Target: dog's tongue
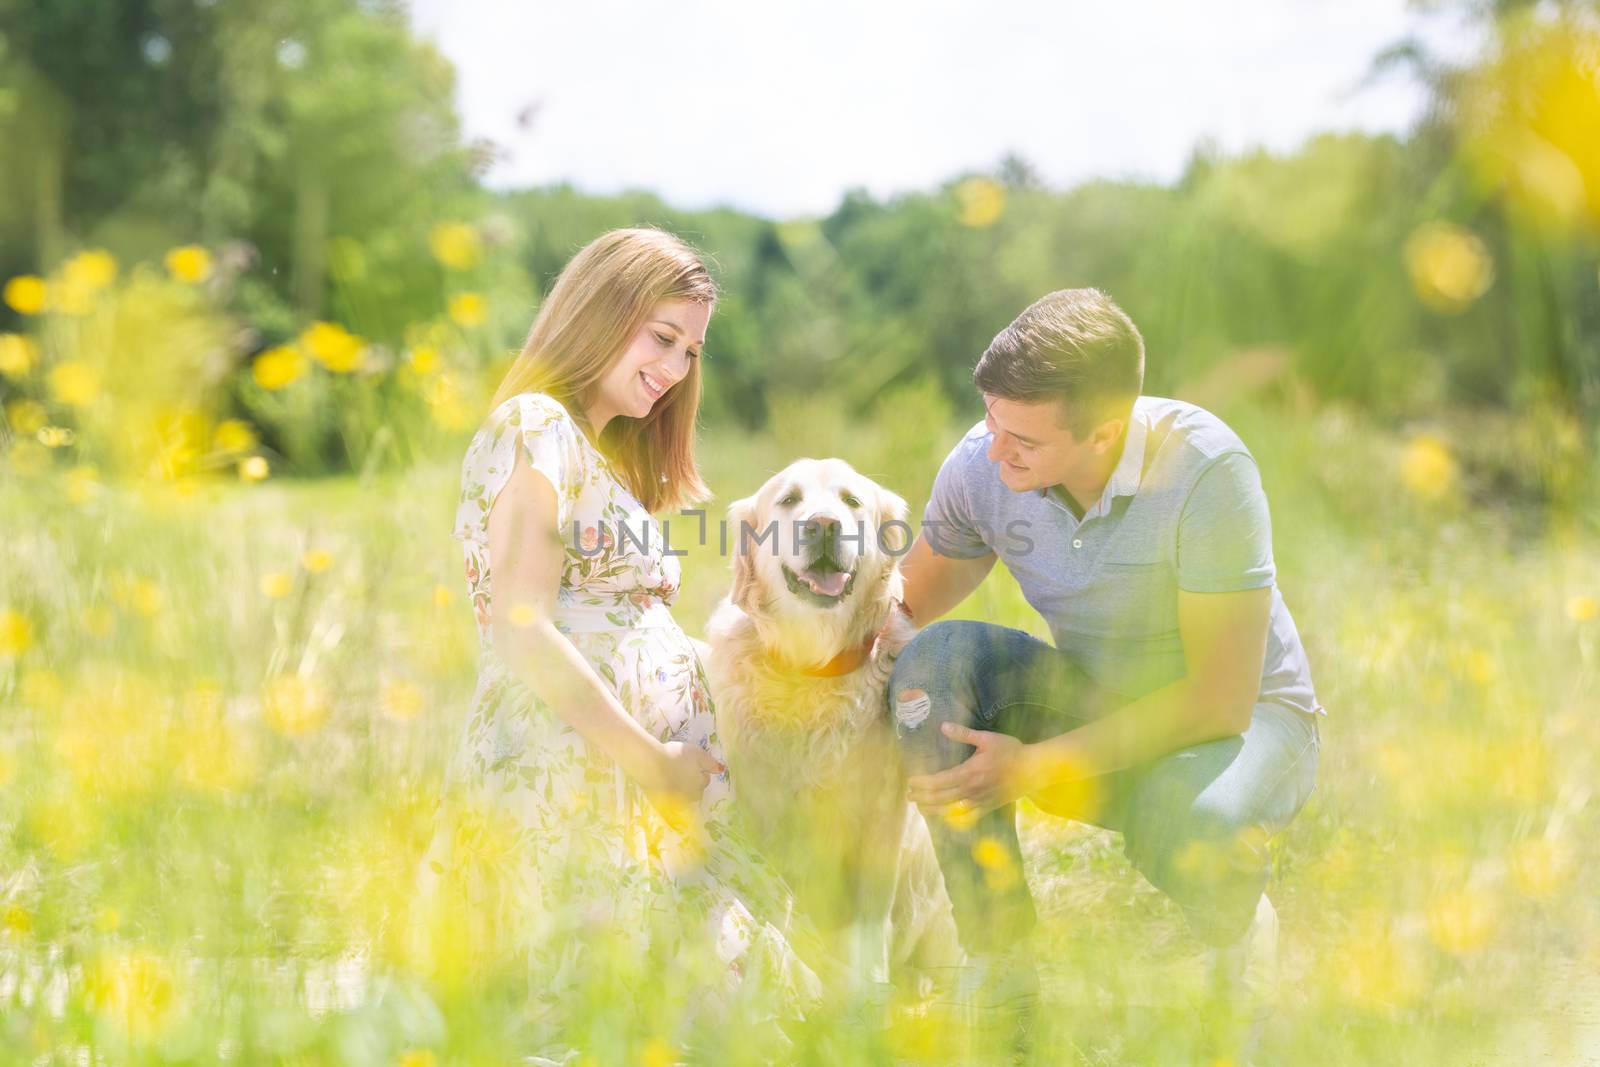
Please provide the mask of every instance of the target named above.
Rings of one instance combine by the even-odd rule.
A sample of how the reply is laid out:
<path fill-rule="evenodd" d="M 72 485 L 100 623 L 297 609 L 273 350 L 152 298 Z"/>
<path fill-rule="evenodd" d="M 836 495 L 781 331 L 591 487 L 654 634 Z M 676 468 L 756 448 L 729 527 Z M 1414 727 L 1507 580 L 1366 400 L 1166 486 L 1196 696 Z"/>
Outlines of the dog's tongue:
<path fill-rule="evenodd" d="M 825 574 L 819 575 L 809 572 L 805 572 L 801 575 L 812 591 L 820 595 L 831 597 L 837 597 L 842 593 L 848 577 L 844 572 L 832 571 Z"/>

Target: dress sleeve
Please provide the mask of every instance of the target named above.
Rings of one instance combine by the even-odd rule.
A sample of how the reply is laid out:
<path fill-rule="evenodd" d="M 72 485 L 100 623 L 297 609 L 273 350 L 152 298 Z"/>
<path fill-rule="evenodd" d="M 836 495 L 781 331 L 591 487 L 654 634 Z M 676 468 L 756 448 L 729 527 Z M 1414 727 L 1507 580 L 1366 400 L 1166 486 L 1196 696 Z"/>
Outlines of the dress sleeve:
<path fill-rule="evenodd" d="M 578 437 L 580 431 L 557 400 L 541 394 L 518 394 L 503 403 L 493 411 L 471 444 L 463 468 L 462 491 L 453 536 L 459 539 L 486 540 L 488 516 L 495 500 L 511 478 L 519 451 L 525 463 L 549 482 L 557 495 L 557 525 L 563 532 L 571 521 L 574 507 L 582 489 L 584 457 Z"/>

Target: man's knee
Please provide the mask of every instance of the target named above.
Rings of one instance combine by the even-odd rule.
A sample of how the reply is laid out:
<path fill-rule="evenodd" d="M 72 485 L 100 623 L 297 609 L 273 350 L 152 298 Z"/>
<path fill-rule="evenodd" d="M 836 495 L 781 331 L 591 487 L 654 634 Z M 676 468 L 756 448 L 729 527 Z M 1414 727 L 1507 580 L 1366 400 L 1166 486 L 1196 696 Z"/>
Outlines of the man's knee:
<path fill-rule="evenodd" d="M 1126 844 L 1129 857 L 1152 884 L 1186 905 L 1258 883 L 1270 862 L 1268 843 L 1271 832 L 1254 819 L 1249 804 L 1227 797 L 1212 797 L 1202 794 L 1180 811 L 1151 812 L 1136 831 L 1127 835 Z"/>

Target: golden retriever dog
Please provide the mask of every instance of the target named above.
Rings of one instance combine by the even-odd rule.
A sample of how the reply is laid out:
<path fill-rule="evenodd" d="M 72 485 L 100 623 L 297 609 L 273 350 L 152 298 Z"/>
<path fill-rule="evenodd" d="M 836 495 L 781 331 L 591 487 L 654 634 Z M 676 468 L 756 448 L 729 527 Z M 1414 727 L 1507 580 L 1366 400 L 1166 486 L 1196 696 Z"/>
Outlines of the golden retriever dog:
<path fill-rule="evenodd" d="M 710 675 L 718 725 L 740 807 L 758 843 L 794 888 L 800 907 L 861 983 L 920 982 L 927 975 L 949 972 L 963 961 L 948 898 L 924 817 L 908 800 L 885 696 L 893 660 L 915 631 L 897 605 L 901 586 L 896 559 L 910 541 L 906 502 L 837 459 L 801 459 L 768 480 L 755 495 L 732 504 L 727 523 L 734 582 L 709 623 Z"/>

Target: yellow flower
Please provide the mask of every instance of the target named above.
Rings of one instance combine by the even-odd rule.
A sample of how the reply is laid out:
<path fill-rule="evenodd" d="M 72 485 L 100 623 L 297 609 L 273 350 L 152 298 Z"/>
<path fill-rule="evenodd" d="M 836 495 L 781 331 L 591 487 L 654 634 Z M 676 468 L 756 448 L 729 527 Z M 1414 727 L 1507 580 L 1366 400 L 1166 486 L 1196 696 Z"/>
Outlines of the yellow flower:
<path fill-rule="evenodd" d="M 0 910 L 0 934 L 12 937 L 19 938 L 26 935 L 32 931 L 33 927 L 32 917 L 27 910 L 16 904 L 12 904 Z"/>
<path fill-rule="evenodd" d="M 1401 482 L 1415 495 L 1425 500 L 1438 501 L 1448 496 L 1455 486 L 1458 475 L 1457 464 L 1447 445 L 1439 438 L 1425 434 L 1414 437 L 1405 447 L 1400 462 Z"/>
<path fill-rule="evenodd" d="M 70 284 L 80 286 L 91 291 L 98 291 L 108 287 L 115 281 L 119 268 L 114 257 L 104 249 L 89 249 L 81 252 L 67 261 L 62 268 L 63 280 Z"/>
<path fill-rule="evenodd" d="M 79 618 L 80 624 L 85 632 L 92 637 L 103 637 L 110 632 L 114 621 L 114 616 L 110 609 L 102 605 L 92 605 L 83 609 Z"/>
<path fill-rule="evenodd" d="M 212 257 L 206 248 L 196 245 L 186 245 L 174 248 L 167 252 L 164 262 L 167 269 L 174 278 L 185 283 L 196 284 L 204 281 L 211 275 L 213 267 Z"/>
<path fill-rule="evenodd" d="M 994 180 L 982 177 L 973 177 L 960 182 L 954 190 L 959 209 L 958 219 L 961 224 L 973 228 L 985 228 L 994 224 L 1002 215 L 1005 204 L 1005 190 Z"/>
<path fill-rule="evenodd" d="M 45 283 L 42 278 L 32 275 L 22 275 L 11 278 L 6 284 L 2 294 L 4 302 L 20 314 L 29 315 L 38 314 L 46 308 L 48 291 Z"/>
<path fill-rule="evenodd" d="M 381 695 L 381 703 L 384 713 L 391 719 L 401 722 L 408 722 L 415 718 L 423 708 L 424 696 L 420 689 L 412 683 L 402 680 L 396 680 L 385 683 Z"/>
<path fill-rule="evenodd" d="M 270 469 L 267 460 L 260 456 L 252 456 L 240 461 L 238 466 L 239 474 L 242 480 L 249 482 L 259 482 L 269 477 Z"/>
<path fill-rule="evenodd" d="M 178 972 L 169 962 L 149 952 L 127 952 L 104 958 L 92 967 L 85 983 L 89 1002 L 95 1012 L 133 1038 L 144 1041 L 159 1034 L 173 1021 L 178 1001 Z"/>
<path fill-rule="evenodd" d="M 48 415 L 44 407 L 36 401 L 25 399 L 18 399 L 7 404 L 5 410 L 7 420 L 18 435 L 31 436 L 46 424 Z"/>
<path fill-rule="evenodd" d="M 39 429 L 36 434 L 36 439 L 47 448 L 61 448 L 70 446 L 75 440 L 75 433 L 69 428 L 58 426 L 48 425 Z"/>
<path fill-rule="evenodd" d="M 265 718 L 270 728 L 287 737 L 298 737 L 318 730 L 326 720 L 329 709 L 325 698 L 319 687 L 310 681 L 295 675 L 286 675 L 272 680 L 267 687 L 265 706 Z"/>
<path fill-rule="evenodd" d="M 257 444 L 257 437 L 249 423 L 235 419 L 228 419 L 219 424 L 213 434 L 212 446 L 215 451 L 223 453 L 236 453 L 248 451 Z"/>
<path fill-rule="evenodd" d="M 432 228 L 429 237 L 429 246 L 434 257 L 447 268 L 458 270 L 470 269 L 479 262 L 481 254 L 481 243 L 478 232 L 473 226 L 462 223 L 442 223 Z"/>
<path fill-rule="evenodd" d="M 0 375 L 14 379 L 19 379 L 27 375 L 31 369 L 40 360 L 37 346 L 31 338 L 13 333 L 0 333 Z"/>
<path fill-rule="evenodd" d="M 465 292 L 451 296 L 448 306 L 449 317 L 458 325 L 464 328 L 471 328 L 482 324 L 487 316 L 487 303 L 479 293 Z"/>
<path fill-rule="evenodd" d="M 302 554 L 301 563 L 304 569 L 311 573 L 321 573 L 329 569 L 333 561 L 332 553 L 322 549 L 311 549 Z"/>
<path fill-rule="evenodd" d="M 438 1057 L 429 1049 L 409 1049 L 399 1057 L 397 1067 L 436 1067 Z"/>
<path fill-rule="evenodd" d="M 1591 621 L 1600 616 L 1600 600 L 1592 595 L 1577 595 L 1569 599 L 1566 606 L 1567 615 L 1572 621 L 1581 623 Z"/>
<path fill-rule="evenodd" d="M 86 407 L 97 398 L 100 384 L 98 373 L 91 367 L 80 361 L 66 361 L 55 366 L 48 375 L 48 383 L 53 397 L 57 402 L 74 407 Z"/>
<path fill-rule="evenodd" d="M 1494 925 L 1494 910 L 1492 901 L 1482 891 L 1469 887 L 1442 894 L 1428 906 L 1426 918 L 1429 934 L 1437 945 L 1453 954 L 1467 954 L 1480 949 L 1488 940 Z"/>
<path fill-rule="evenodd" d="M 315 359 L 333 373 L 350 373 L 360 368 L 363 361 L 365 343 L 359 336 L 353 335 L 337 324 L 319 321 L 312 324 L 300 337 L 299 343 Z"/>
<path fill-rule="evenodd" d="M 430 345 L 420 345 L 411 349 L 409 353 L 409 361 L 412 368 L 419 374 L 429 374 L 438 369 L 439 361 L 438 349 Z"/>
<path fill-rule="evenodd" d="M 65 494 L 69 502 L 77 506 L 82 506 L 98 496 L 102 488 L 99 479 L 99 472 L 95 467 L 87 465 L 78 465 L 67 471 L 65 477 Z"/>
<path fill-rule="evenodd" d="M 642 1049 L 640 1055 L 640 1067 L 672 1067 L 678 1061 L 676 1053 L 671 1045 L 658 1037 L 648 1042 Z"/>
<path fill-rule="evenodd" d="M 976 809 L 963 801 L 956 801 L 947 806 L 943 811 L 942 816 L 946 824 L 952 829 L 958 832 L 964 832 L 971 829 L 978 822 L 979 814 Z"/>
<path fill-rule="evenodd" d="M 1494 278 L 1493 264 L 1487 249 L 1479 238 L 1469 231 L 1449 223 L 1435 222 L 1419 227 L 1408 240 L 1405 247 L 1405 260 L 1416 295 L 1433 310 L 1449 314 L 1460 312 L 1480 297 L 1489 288 Z"/>
<path fill-rule="evenodd" d="M 33 628 L 27 617 L 12 609 L 0 610 L 0 659 L 15 659 L 25 653 L 33 644 Z"/>
<path fill-rule="evenodd" d="M 307 368 L 306 357 L 294 346 L 278 346 L 264 352 L 255 359 L 252 368 L 252 376 L 258 385 L 270 391 L 282 389 L 302 376 Z"/>
<path fill-rule="evenodd" d="M 448 607 L 453 601 L 454 595 L 452 590 L 448 587 L 442 584 L 436 584 L 433 590 L 433 601 L 436 607 Z"/>
<path fill-rule="evenodd" d="M 522 629 L 532 626 L 537 617 L 536 613 L 532 605 L 525 602 L 520 602 L 511 607 L 508 618 L 512 625 Z"/>
<path fill-rule="evenodd" d="M 290 575 L 280 572 L 272 572 L 262 576 L 259 582 L 260 591 L 265 596 L 271 599 L 280 599 L 286 596 L 292 591 L 293 581 Z"/>
<path fill-rule="evenodd" d="M 1508 860 L 1512 882 L 1520 892 L 1527 896 L 1537 898 L 1548 897 L 1569 881 L 1573 867 L 1571 850 L 1564 843 L 1542 837 L 1521 841 L 1512 847 Z"/>

